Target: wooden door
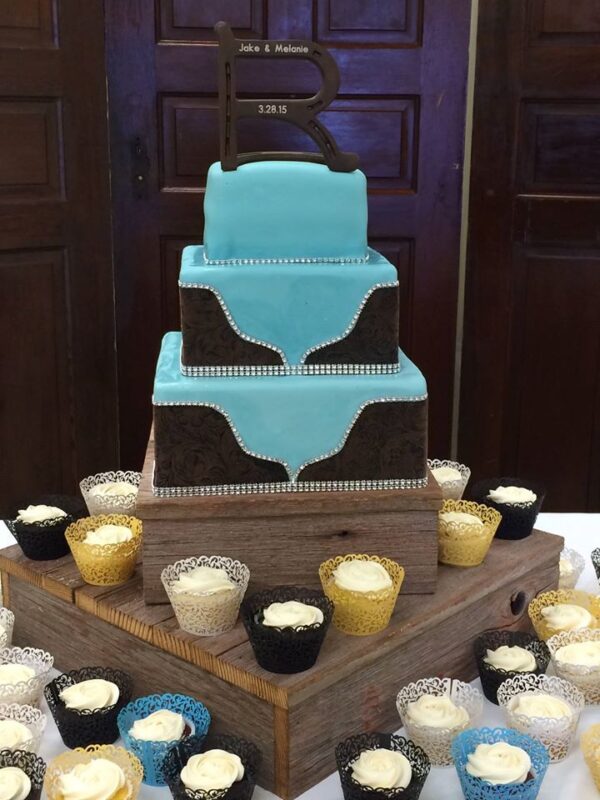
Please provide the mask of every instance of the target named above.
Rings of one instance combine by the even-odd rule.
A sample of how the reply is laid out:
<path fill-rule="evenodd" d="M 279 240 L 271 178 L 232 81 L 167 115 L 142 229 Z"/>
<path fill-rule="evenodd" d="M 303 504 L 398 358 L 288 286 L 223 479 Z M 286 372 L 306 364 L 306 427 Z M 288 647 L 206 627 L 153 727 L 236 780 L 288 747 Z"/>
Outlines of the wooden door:
<path fill-rule="evenodd" d="M 215 21 L 228 20 L 238 38 L 308 38 L 328 45 L 340 66 L 341 94 L 323 116 L 343 149 L 358 152 L 369 183 L 369 241 L 397 266 L 401 287 L 401 344 L 425 372 L 431 392 L 431 452 L 444 457 L 449 451 L 452 400 L 462 164 L 470 0 L 380 0 L 371 3 L 355 0 L 156 0 L 156 14 L 152 3 L 106 0 L 113 173 L 117 309 L 122 451 L 125 466 L 140 466 L 149 429 L 153 372 L 162 332 L 179 328 L 177 285 L 180 252 L 187 243 L 201 241 L 203 228 L 202 204 L 207 169 L 218 157 Z M 255 59 L 238 66 L 238 92 L 247 96 L 307 96 L 320 84 L 316 68 L 305 62 L 283 62 L 278 74 Z M 240 149 L 314 149 L 296 130 L 278 121 L 248 121 L 240 130 Z"/>
<path fill-rule="evenodd" d="M 600 5 L 597 0 L 488 0 L 480 4 L 472 172 L 470 225 L 460 429 L 460 454 L 480 477 L 506 474 L 540 479 L 548 486 L 547 510 L 600 510 Z"/>
<path fill-rule="evenodd" d="M 0 513 L 6 514 L 18 503 L 30 501 L 39 493 L 75 490 L 79 480 L 91 472 L 112 467 L 117 463 L 117 412 L 106 107 L 102 0 L 86 0 L 84 15 L 78 0 L 0 0 L 0 349 L 2 384 L 0 395 Z"/>

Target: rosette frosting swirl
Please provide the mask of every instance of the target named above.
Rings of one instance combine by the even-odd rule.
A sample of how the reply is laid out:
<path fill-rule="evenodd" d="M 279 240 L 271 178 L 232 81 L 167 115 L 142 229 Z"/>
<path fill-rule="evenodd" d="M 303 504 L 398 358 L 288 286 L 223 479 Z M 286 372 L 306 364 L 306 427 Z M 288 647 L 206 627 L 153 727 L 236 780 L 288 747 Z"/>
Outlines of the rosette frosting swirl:
<path fill-rule="evenodd" d="M 87 710 L 91 711 L 106 708 L 116 704 L 119 697 L 119 687 L 113 682 L 102 679 L 90 679 L 73 684 L 62 690 L 59 695 L 65 706 L 70 709 L 81 711 Z"/>
<path fill-rule="evenodd" d="M 58 780 L 59 791 L 63 800 L 110 800 L 121 790 L 126 786 L 126 779 L 125 774 L 119 765 L 109 759 L 101 758 L 95 758 L 86 763 L 79 763 L 71 770 L 61 775 Z"/>
<path fill-rule="evenodd" d="M 195 791 L 225 790 L 244 777 L 244 766 L 239 756 L 230 752 L 220 749 L 212 749 L 200 754 L 191 756 L 180 775 L 182 781 L 186 788 Z"/>
<path fill-rule="evenodd" d="M 318 607 L 298 601 L 292 600 L 284 602 L 276 602 L 271 604 L 263 610 L 263 624 L 268 627 L 283 628 L 288 627 L 296 629 L 302 627 L 321 624 L 324 619 L 324 614 Z"/>
<path fill-rule="evenodd" d="M 494 650 L 488 649 L 483 661 L 490 666 L 496 669 L 500 669 L 510 672 L 534 672 L 537 668 L 537 663 L 534 654 L 528 650 L 517 645 L 512 646 L 508 645 L 503 645 Z"/>
<path fill-rule="evenodd" d="M 448 466 L 441 466 L 431 470 L 436 482 L 441 485 L 443 484 L 462 480 L 462 473 L 456 468 Z"/>
<path fill-rule="evenodd" d="M 529 489 L 523 487 L 511 486 L 500 486 L 489 491 L 488 498 L 497 503 L 502 504 L 533 504 L 537 499 L 537 495 Z"/>
<path fill-rule="evenodd" d="M 24 800 L 29 794 L 31 790 L 31 781 L 28 775 L 18 767 L 10 766 L 8 767 L 0 768 L 0 800 Z"/>
<path fill-rule="evenodd" d="M 357 759 L 351 764 L 352 776 L 359 784 L 376 789 L 385 789 L 406 788 L 410 783 L 412 776 L 412 768 L 410 762 L 401 752 L 390 750 L 386 748 L 376 748 L 363 751 Z"/>
<path fill-rule="evenodd" d="M 99 545 L 104 545 L 117 544 L 129 541 L 133 538 L 133 533 L 129 527 L 121 525 L 106 524 L 98 527 L 97 529 L 88 531 L 84 539 L 84 544 Z"/>
<path fill-rule="evenodd" d="M 408 704 L 406 712 L 407 720 L 411 723 L 418 725 L 442 729 L 451 729 L 466 726 L 469 722 L 469 715 L 466 709 L 457 705 L 446 695 L 424 694 L 415 701 Z"/>
<path fill-rule="evenodd" d="M 439 513 L 439 519 L 446 524 L 471 526 L 475 526 L 479 527 L 483 526 L 483 521 L 477 516 L 468 512 L 456 511 L 448 511 Z"/>
<path fill-rule="evenodd" d="M 98 497 L 101 496 L 124 496 L 136 493 L 138 490 L 136 486 L 126 481 L 110 481 L 100 483 L 91 488 L 90 495 Z"/>
<path fill-rule="evenodd" d="M 595 624 L 595 618 L 589 611 L 580 605 L 567 603 L 560 603 L 542 608 L 541 613 L 549 628 L 558 631 L 571 631 L 583 629 L 591 626 Z"/>
<path fill-rule="evenodd" d="M 28 727 L 17 720 L 7 718 L 0 720 L 0 749 L 12 749 L 26 742 L 32 738 L 32 734 Z"/>
<path fill-rule="evenodd" d="M 226 570 L 221 568 L 206 566 L 199 566 L 187 572 L 182 573 L 172 585 L 171 589 L 174 593 L 178 594 L 186 592 L 195 594 L 210 595 L 231 591 L 235 589 L 236 585 L 230 578 Z"/>
<path fill-rule="evenodd" d="M 144 718 L 135 721 L 130 729 L 129 734 L 135 739 L 147 741 L 173 741 L 180 740 L 183 736 L 186 725 L 184 717 L 180 714 L 167 709 L 161 709 L 156 711 Z"/>
<path fill-rule="evenodd" d="M 497 742 L 492 744 L 479 744 L 473 753 L 469 754 L 466 770 L 469 774 L 493 785 L 502 785 L 525 782 L 531 770 L 531 760 L 527 752 L 521 748 L 509 744 L 505 742 Z"/>
<path fill-rule="evenodd" d="M 36 524 L 50 520 L 62 518 L 67 516 L 66 512 L 58 507 L 41 504 L 39 505 L 30 505 L 25 509 L 18 510 L 17 521 L 27 524 Z"/>
<path fill-rule="evenodd" d="M 600 641 L 595 641 L 574 642 L 563 646 L 557 649 L 554 655 L 555 660 L 562 663 L 575 666 L 592 667 L 600 667 Z"/>
<path fill-rule="evenodd" d="M 28 681 L 36 675 L 35 670 L 28 665 L 15 663 L 0 664 L 0 685 L 13 685 L 19 683 Z"/>
<path fill-rule="evenodd" d="M 392 588 L 393 582 L 388 572 L 379 562 L 372 560 L 351 559 L 342 562 L 336 567 L 332 574 L 334 582 L 341 589 L 362 593 L 384 591 Z"/>
<path fill-rule="evenodd" d="M 569 705 L 565 701 L 558 697 L 545 693 L 525 692 L 509 699 L 508 707 L 511 712 L 527 717 L 553 719 L 558 719 L 572 716 L 573 711 Z"/>

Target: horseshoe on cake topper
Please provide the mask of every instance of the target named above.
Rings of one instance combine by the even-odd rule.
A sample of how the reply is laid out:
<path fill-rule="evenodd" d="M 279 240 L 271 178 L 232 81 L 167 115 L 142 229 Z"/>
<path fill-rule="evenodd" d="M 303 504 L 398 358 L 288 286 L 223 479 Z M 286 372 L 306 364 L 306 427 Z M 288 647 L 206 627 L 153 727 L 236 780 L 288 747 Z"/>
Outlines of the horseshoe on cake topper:
<path fill-rule="evenodd" d="M 219 42 L 218 73 L 220 131 L 220 158 L 223 171 L 233 171 L 241 164 L 266 160 L 283 160 L 308 161 L 326 164 L 332 171 L 351 172 L 358 167 L 358 154 L 341 151 L 329 130 L 315 118 L 336 98 L 340 82 L 339 73 L 336 63 L 328 51 L 317 43 L 303 40 L 239 40 L 235 38 L 228 23 L 218 22 L 215 27 Z M 303 99 L 239 99 L 236 94 L 236 77 L 235 62 L 237 57 L 262 58 L 292 58 L 309 60 L 317 66 L 322 76 L 322 83 L 317 93 L 311 97 Z M 319 148 L 320 153 L 282 151 L 237 153 L 237 120 L 244 117 L 267 118 L 276 118 L 294 125 L 309 135 Z"/>

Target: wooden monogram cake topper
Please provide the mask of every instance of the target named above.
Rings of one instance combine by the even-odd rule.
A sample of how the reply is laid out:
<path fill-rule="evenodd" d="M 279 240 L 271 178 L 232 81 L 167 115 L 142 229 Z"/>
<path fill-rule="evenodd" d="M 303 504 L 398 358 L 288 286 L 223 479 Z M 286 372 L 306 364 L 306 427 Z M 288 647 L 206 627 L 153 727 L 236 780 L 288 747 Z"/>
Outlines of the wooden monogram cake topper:
<path fill-rule="evenodd" d="M 313 42 L 301 40 L 280 41 L 274 40 L 239 40 L 234 37 L 229 24 L 220 21 L 215 27 L 219 42 L 219 75 L 220 159 L 223 170 L 230 171 L 245 163 L 266 160 L 288 160 L 324 163 L 333 171 L 350 172 L 358 168 L 358 155 L 340 151 L 331 133 L 316 118 L 335 98 L 339 88 L 339 73 L 335 61 L 326 49 Z M 236 61 L 237 57 L 260 58 L 297 58 L 309 60 L 317 66 L 322 76 L 322 85 L 314 96 L 304 99 L 239 99 L 236 94 Z M 298 152 L 263 152 L 237 153 L 237 120 L 244 117 L 273 118 L 283 120 L 298 127 L 308 134 L 318 146 L 320 153 Z"/>

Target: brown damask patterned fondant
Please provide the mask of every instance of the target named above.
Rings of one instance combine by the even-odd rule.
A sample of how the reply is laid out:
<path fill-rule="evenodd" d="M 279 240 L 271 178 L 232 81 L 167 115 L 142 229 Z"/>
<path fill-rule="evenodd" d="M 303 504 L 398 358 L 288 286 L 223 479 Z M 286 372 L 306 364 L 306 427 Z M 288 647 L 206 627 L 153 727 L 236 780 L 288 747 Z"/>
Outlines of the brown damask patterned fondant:
<path fill-rule="evenodd" d="M 310 353 L 305 360 L 305 364 L 383 364 L 398 363 L 399 322 L 398 315 L 398 287 L 383 287 L 375 290 L 368 299 L 353 329 L 345 338 Z"/>

